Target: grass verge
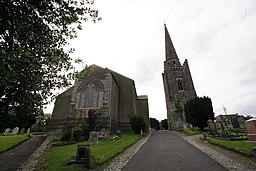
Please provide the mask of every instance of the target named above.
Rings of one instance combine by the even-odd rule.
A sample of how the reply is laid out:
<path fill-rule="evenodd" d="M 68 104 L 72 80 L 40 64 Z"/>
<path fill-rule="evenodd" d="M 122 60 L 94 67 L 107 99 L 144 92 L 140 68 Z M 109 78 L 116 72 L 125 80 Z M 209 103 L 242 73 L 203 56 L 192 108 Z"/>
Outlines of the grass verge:
<path fill-rule="evenodd" d="M 223 140 L 212 138 L 207 138 L 208 142 L 210 142 L 211 143 L 222 147 L 239 153 L 244 154 L 248 156 L 253 156 L 252 152 L 252 148 L 255 147 L 256 147 L 256 144 L 251 144 L 247 142 L 243 141 L 237 141 Z"/>
<path fill-rule="evenodd" d="M 132 134 L 123 134 L 123 138 L 117 140 L 105 141 L 99 141 L 99 145 L 97 146 L 93 146 L 91 147 L 92 157 L 93 167 L 95 167 L 106 162 L 110 160 L 117 155 L 122 152 L 127 148 L 129 147 L 139 140 L 141 137 L 140 135 Z M 82 142 L 70 145 L 63 146 L 57 147 L 53 147 L 47 154 L 44 159 L 45 159 L 45 170 L 48 171 L 56 171 L 54 170 L 63 171 L 68 170 L 75 171 L 84 170 L 83 166 L 81 165 L 76 165 L 66 166 L 67 163 L 70 159 L 75 158 L 78 144 L 88 144 L 87 140 L 86 142 Z"/>
<path fill-rule="evenodd" d="M 23 134 L 25 135 L 21 135 L 5 136 L 0 136 L 0 153 L 1 153 L 16 146 L 26 140 L 30 138 L 26 135 L 28 134 Z"/>
<path fill-rule="evenodd" d="M 182 130 L 185 134 L 190 135 L 200 134 L 201 133 L 199 129 L 200 128 L 193 128 L 195 129 L 189 128 L 185 128 Z"/>

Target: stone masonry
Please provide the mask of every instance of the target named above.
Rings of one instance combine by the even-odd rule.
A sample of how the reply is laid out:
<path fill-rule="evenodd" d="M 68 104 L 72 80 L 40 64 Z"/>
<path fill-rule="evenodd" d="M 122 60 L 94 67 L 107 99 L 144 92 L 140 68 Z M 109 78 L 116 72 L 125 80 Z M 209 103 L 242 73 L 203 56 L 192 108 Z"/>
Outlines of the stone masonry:
<path fill-rule="evenodd" d="M 165 24 L 164 26 L 165 30 L 165 43 L 166 59 L 164 62 L 164 73 L 162 74 L 165 93 L 166 104 L 167 110 L 167 118 L 169 126 L 169 129 L 174 130 L 178 128 L 182 128 L 186 123 L 184 108 L 184 106 L 188 100 L 192 99 L 196 97 L 196 92 L 193 83 L 188 63 L 187 58 L 184 62 L 182 66 L 177 55 L 171 39 L 168 31 Z"/>

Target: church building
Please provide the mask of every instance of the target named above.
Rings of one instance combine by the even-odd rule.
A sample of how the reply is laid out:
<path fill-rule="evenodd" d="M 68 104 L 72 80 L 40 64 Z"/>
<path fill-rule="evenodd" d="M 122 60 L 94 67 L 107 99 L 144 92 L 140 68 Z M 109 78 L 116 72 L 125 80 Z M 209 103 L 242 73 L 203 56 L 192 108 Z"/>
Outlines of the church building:
<path fill-rule="evenodd" d="M 148 99 L 146 95 L 138 96 L 136 90 L 134 80 L 126 77 L 107 68 L 102 68 L 96 65 L 89 66 L 89 71 L 87 75 L 81 79 L 76 80 L 73 87 L 70 88 L 61 94 L 56 98 L 55 104 L 52 115 L 47 131 L 48 135 L 58 135 L 67 132 L 68 128 L 78 126 L 84 123 L 84 118 L 88 116 L 88 111 L 91 109 L 97 109 L 101 111 L 100 122 L 104 128 L 109 130 L 111 132 L 115 132 L 118 128 L 122 131 L 131 131 L 130 118 L 133 115 L 142 115 L 147 123 L 149 122 L 149 118 Z"/>
<path fill-rule="evenodd" d="M 187 59 L 184 61 L 183 66 L 180 62 L 174 47 L 168 31 L 165 24 L 164 26 L 165 32 L 165 55 L 166 59 L 164 62 L 164 73 L 162 73 L 165 94 L 167 113 L 167 118 L 170 130 L 174 130 L 179 128 L 183 128 L 186 124 L 185 112 L 184 111 L 184 106 L 188 100 L 195 98 L 197 95 L 193 83 Z"/>

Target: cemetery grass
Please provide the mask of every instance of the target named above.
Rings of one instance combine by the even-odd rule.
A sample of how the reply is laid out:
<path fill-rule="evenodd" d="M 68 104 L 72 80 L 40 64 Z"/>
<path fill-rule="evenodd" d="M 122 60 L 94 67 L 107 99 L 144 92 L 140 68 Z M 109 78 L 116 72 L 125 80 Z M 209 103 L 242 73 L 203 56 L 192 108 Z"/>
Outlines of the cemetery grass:
<path fill-rule="evenodd" d="M 187 135 L 193 135 L 200 134 L 201 133 L 199 129 L 200 128 L 192 128 L 194 129 L 190 128 L 184 128 L 182 131 Z"/>
<path fill-rule="evenodd" d="M 22 134 L 24 135 L 20 135 L 4 136 L 0 136 L 0 153 L 4 152 L 18 145 L 28 139 L 29 139 L 29 135 L 28 137 L 27 134 Z"/>
<path fill-rule="evenodd" d="M 208 142 L 209 142 L 216 145 L 220 146 L 229 150 L 231 150 L 239 153 L 242 154 L 249 156 L 253 156 L 252 152 L 252 148 L 255 147 L 256 147 L 256 144 L 251 144 L 247 142 L 243 141 L 235 141 L 227 140 L 223 140 L 212 138 L 207 138 Z"/>
<path fill-rule="evenodd" d="M 124 133 L 123 138 L 119 139 L 110 140 L 106 141 L 100 140 L 98 146 L 91 146 L 92 161 L 93 165 L 94 168 L 106 162 L 110 161 L 110 160 L 141 139 L 140 135 L 128 133 Z M 46 155 L 44 159 L 45 160 L 44 169 L 44 170 L 48 171 L 52 171 L 59 170 L 57 171 L 68 170 L 74 170 L 72 171 L 80 170 L 84 170 L 83 165 L 74 165 L 66 166 L 69 160 L 74 159 L 75 159 L 77 150 L 77 145 L 80 144 L 89 144 L 88 140 L 83 142 L 77 143 L 75 144 L 57 147 L 53 147 Z"/>

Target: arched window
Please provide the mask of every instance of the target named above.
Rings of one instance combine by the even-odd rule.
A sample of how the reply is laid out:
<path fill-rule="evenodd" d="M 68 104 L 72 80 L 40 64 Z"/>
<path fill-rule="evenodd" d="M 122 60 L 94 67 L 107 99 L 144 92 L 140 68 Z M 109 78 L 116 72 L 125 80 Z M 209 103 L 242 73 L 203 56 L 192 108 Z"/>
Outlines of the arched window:
<path fill-rule="evenodd" d="M 94 97 L 96 93 L 96 88 L 95 84 L 91 82 L 92 83 L 90 83 L 87 85 L 84 93 L 85 95 L 84 107 L 86 108 L 89 107 L 94 107 L 94 103 L 95 99 Z"/>
<path fill-rule="evenodd" d="M 97 108 L 101 105 L 100 102 L 101 90 L 99 89 L 97 89 L 96 85 L 92 82 L 91 82 L 87 84 L 85 88 L 80 90 L 80 96 L 78 100 L 78 108 Z"/>
<path fill-rule="evenodd" d="M 181 80 L 178 80 L 178 88 L 179 90 L 183 90 L 183 86 Z"/>

